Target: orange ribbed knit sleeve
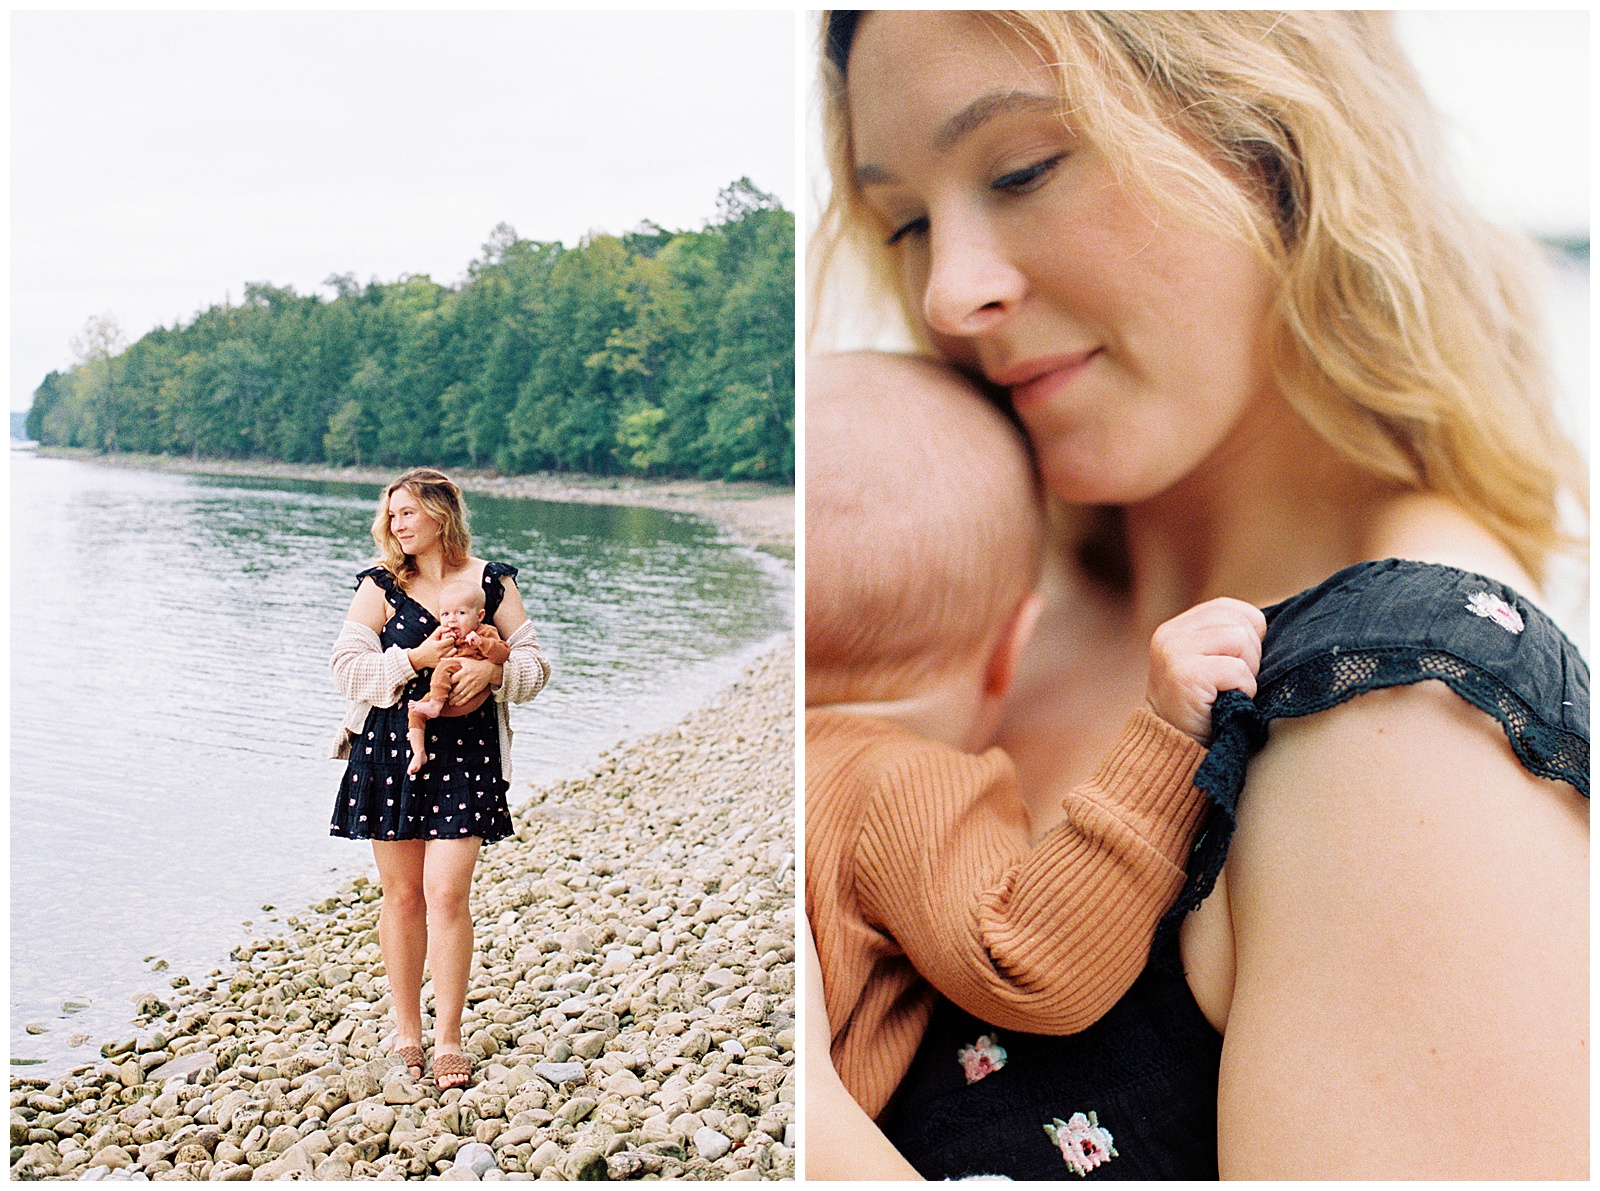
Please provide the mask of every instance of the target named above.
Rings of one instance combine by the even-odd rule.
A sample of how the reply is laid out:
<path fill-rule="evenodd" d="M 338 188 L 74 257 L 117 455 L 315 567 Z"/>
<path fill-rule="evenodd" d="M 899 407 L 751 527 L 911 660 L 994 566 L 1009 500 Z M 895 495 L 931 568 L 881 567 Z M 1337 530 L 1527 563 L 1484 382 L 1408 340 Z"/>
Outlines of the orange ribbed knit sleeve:
<path fill-rule="evenodd" d="M 1183 885 L 1183 864 L 1203 817 L 1204 799 L 1191 780 L 1205 750 L 1159 718 L 1141 709 L 1131 717 L 1118 742 L 1093 778 L 1063 800 L 1068 819 L 1033 847 L 1009 761 L 996 770 L 962 754 L 923 750 L 905 757 L 877 783 L 857 841 L 854 870 L 861 911 L 869 923 L 891 935 L 921 975 L 961 1008 L 1001 1028 L 1041 1034 L 1075 1034 L 1103 1016 L 1132 984 L 1146 961 L 1156 924 Z"/>

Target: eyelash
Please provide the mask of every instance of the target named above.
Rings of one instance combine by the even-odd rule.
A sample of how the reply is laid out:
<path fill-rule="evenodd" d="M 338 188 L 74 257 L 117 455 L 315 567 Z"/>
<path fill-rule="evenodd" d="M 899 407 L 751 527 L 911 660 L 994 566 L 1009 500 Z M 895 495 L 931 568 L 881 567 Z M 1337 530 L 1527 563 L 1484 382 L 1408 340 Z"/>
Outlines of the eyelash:
<path fill-rule="evenodd" d="M 1047 177 L 1065 159 L 1065 154 L 1058 155 L 1007 174 L 991 183 L 991 189 L 1014 194 L 1025 194 L 1038 187 Z"/>
<path fill-rule="evenodd" d="M 887 246 L 894 246 L 902 239 L 908 235 L 919 234 L 926 231 L 928 226 L 928 218 L 923 216 L 912 220 L 897 229 L 889 236 L 885 242 Z"/>
<path fill-rule="evenodd" d="M 1001 176 L 990 184 L 990 189 L 1014 195 L 1025 195 L 1038 188 L 1064 159 L 1066 154 L 1059 155 Z M 927 216 L 919 216 L 895 229 L 885 242 L 887 246 L 894 246 L 907 236 L 923 234 L 928 228 Z"/>

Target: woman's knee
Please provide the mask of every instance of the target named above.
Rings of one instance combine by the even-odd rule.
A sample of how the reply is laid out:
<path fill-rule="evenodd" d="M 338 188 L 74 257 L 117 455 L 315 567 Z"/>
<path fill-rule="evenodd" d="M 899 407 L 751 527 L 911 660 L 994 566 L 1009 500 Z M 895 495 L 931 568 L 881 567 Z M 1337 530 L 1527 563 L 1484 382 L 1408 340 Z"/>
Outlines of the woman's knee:
<path fill-rule="evenodd" d="M 414 881 L 408 880 L 393 880 L 385 883 L 382 889 L 382 909 L 407 918 L 420 916 L 425 912 L 427 903 L 423 882 L 419 879 Z"/>
<path fill-rule="evenodd" d="M 425 882 L 423 891 L 429 923 L 435 927 L 470 921 L 470 873 L 469 881 L 463 882 L 447 879 L 430 879 Z"/>

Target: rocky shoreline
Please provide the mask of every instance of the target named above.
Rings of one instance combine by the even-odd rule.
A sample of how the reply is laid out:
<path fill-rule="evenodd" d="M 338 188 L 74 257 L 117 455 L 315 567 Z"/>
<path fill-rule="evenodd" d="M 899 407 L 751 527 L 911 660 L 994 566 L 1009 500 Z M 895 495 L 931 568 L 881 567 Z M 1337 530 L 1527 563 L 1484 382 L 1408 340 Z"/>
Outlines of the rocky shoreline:
<path fill-rule="evenodd" d="M 507 497 L 569 502 L 636 505 L 692 514 L 710 519 L 737 541 L 792 561 L 795 549 L 795 490 L 763 483 L 690 480 L 659 480 L 545 472 L 507 477 L 491 471 L 449 470 L 464 491 Z M 80 449 L 39 447 L 37 454 L 104 465 L 191 474 L 234 475 L 283 479 L 385 484 L 394 478 L 397 469 L 292 464 L 255 460 L 200 459 L 134 454 L 104 454 Z"/>
<path fill-rule="evenodd" d="M 236 948 L 237 969 L 196 982 L 175 976 L 171 993 L 144 998 L 135 1035 L 106 1043 L 101 1059 L 57 1080 L 11 1079 L 11 1174 L 20 1178 L 242 1181 L 274 1178 L 491 1180 L 793 1178 L 795 1174 L 795 748 L 793 639 L 754 663 L 736 684 L 678 725 L 606 754 L 589 776 L 545 787 L 513 812 L 516 836 L 484 848 L 471 898 L 478 937 L 462 1037 L 479 1064 L 470 1088 L 439 1093 L 430 1076 L 416 1082 L 387 1051 L 390 1001 L 377 941 L 378 889 L 362 877 L 288 921 L 285 933 Z"/>

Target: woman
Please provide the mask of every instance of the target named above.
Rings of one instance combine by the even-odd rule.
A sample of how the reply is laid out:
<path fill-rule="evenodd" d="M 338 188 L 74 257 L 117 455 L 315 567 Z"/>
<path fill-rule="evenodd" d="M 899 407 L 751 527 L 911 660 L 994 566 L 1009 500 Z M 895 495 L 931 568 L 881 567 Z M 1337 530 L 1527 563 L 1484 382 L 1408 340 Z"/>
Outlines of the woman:
<path fill-rule="evenodd" d="M 371 531 L 380 553 L 380 565 L 362 572 L 331 662 L 337 683 L 353 704 L 336 756 L 350 758 L 334 811 L 331 834 L 371 840 L 383 894 L 378 932 L 396 1015 L 393 1049 L 419 1079 L 424 1073 L 420 995 L 425 960 L 434 985 L 434 1077 L 441 1091 L 468 1083 L 473 1064 L 462 1051 L 460 1025 L 474 947 L 468 899 L 478 848 L 512 833 L 506 797 L 511 771 L 508 705 L 534 698 L 550 674 L 514 582 L 515 567 L 474 558 L 460 490 L 445 474 L 425 467 L 404 473 L 384 491 Z M 503 667 L 478 659 L 463 659 L 448 702 L 460 706 L 490 688 L 495 697 L 467 715 L 433 719 L 426 730 L 428 760 L 415 775 L 408 774 L 407 704 L 426 697 L 431 674 L 450 644 L 438 618 L 442 590 L 462 580 L 483 586 L 487 617 L 512 649 Z"/>
<path fill-rule="evenodd" d="M 1065 1169 L 1041 1126 L 1093 1111 L 1117 1150 L 1096 1177 L 1587 1177 L 1587 666 L 1528 598 L 1563 535 L 1557 501 L 1583 490 L 1582 465 L 1554 425 L 1518 249 L 1471 212 L 1444 181 L 1424 100 L 1384 17 L 1366 14 L 834 12 L 823 26 L 832 194 L 822 252 L 854 240 L 926 346 L 1006 391 L 1055 498 L 1099 511 L 1063 533 L 1050 602 L 1021 671 L 1001 741 L 1016 761 L 1035 831 L 1046 832 L 1140 694 L 1150 631 L 1187 606 L 1220 594 L 1271 607 L 1258 710 L 1231 702 L 1202 778 L 1220 807 L 1146 973 L 1108 1017 L 1075 1039 L 1009 1038 L 1009 1067 L 967 1087 L 952 1056 L 985 1028 L 952 1007 L 939 1010 L 895 1103 L 879 1123 L 923 1173 L 1059 1177 Z M 824 1072 L 807 1165 L 811 1177 L 857 1173 L 838 1154 L 878 1154 L 886 1178 L 899 1159 L 846 1110 Z"/>

